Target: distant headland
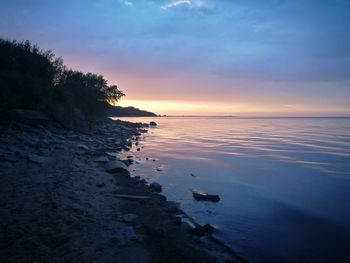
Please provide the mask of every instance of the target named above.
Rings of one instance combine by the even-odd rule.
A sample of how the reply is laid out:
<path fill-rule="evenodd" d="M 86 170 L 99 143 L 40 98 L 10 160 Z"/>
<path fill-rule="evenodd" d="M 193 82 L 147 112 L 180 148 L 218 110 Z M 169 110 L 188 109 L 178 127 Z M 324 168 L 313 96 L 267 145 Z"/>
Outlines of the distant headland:
<path fill-rule="evenodd" d="M 109 117 L 154 117 L 159 116 L 155 114 L 155 113 L 139 109 L 131 106 L 127 107 L 115 106 L 111 106 L 107 109 L 106 114 Z"/>

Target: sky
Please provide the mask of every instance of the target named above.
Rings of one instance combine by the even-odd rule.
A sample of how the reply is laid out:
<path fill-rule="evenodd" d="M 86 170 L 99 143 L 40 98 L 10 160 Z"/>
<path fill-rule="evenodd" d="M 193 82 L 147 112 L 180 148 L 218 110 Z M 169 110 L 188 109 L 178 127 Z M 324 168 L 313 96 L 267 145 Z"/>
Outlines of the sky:
<path fill-rule="evenodd" d="M 290 115 L 297 116 L 350 115 L 350 1 L 345 0 L 152 0 L 59 0 L 0 0 L 0 36 L 8 39 L 29 40 L 45 49 L 52 49 L 56 55 L 62 56 L 68 68 L 105 75 L 110 84 L 117 84 L 126 95 L 119 104 L 123 106 L 134 106 L 160 114 L 175 115 Z"/>

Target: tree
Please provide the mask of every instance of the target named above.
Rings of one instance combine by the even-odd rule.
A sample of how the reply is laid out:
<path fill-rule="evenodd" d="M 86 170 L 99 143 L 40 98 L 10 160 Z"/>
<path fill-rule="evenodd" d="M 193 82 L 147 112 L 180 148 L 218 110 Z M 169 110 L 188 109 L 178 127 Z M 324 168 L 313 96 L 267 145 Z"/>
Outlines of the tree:
<path fill-rule="evenodd" d="M 103 89 L 103 92 L 105 96 L 105 101 L 109 103 L 110 104 L 114 104 L 118 102 L 125 94 L 121 91 L 119 89 L 117 85 L 113 85 L 109 86 L 105 86 Z"/>
<path fill-rule="evenodd" d="M 70 70 L 65 66 L 61 57 L 57 58 L 51 50 L 43 51 L 36 45 L 32 45 L 28 40 L 24 42 L 11 41 L 5 40 L 0 38 L 0 108 L 19 108 L 38 109 L 46 111 L 54 111 L 60 108 L 67 110 L 67 112 L 73 112 L 76 108 L 89 118 L 103 116 L 109 104 L 113 104 L 119 101 L 124 94 L 117 85 L 109 85 L 106 79 L 101 75 Z"/>

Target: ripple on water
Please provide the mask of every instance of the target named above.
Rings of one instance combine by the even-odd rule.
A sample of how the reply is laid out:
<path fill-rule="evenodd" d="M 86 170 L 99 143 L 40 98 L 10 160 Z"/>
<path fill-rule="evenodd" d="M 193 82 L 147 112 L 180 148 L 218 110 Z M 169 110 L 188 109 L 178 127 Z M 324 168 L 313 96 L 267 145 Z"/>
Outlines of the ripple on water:
<path fill-rule="evenodd" d="M 157 159 L 156 165 L 151 161 L 140 162 L 140 175 L 151 180 L 156 180 L 164 186 L 164 191 L 169 199 L 179 201 L 185 211 L 201 223 L 210 223 L 217 226 L 216 235 L 234 249 L 252 261 L 287 262 L 307 261 L 312 262 L 350 262 L 347 246 L 350 242 L 350 208 L 350 118 L 210 118 L 157 118 L 158 128 L 145 135 L 141 141 L 145 148 L 137 154 L 144 158 Z M 193 188 L 220 195 L 221 201 L 214 204 L 194 201 L 189 189 Z M 163 168 L 161 172 L 155 172 L 154 168 L 161 164 Z M 131 119 L 131 121 L 143 121 L 143 119 Z"/>

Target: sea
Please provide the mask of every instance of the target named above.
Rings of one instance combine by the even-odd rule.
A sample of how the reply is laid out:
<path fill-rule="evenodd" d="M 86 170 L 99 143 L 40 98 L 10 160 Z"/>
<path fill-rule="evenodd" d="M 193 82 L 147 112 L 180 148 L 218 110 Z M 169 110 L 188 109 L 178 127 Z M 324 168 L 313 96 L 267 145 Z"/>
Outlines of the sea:
<path fill-rule="evenodd" d="M 170 200 L 179 202 L 182 210 L 199 223 L 204 224 L 208 223 L 215 226 L 214 236 L 249 262 L 350 262 L 350 118 L 342 117 L 323 118 L 265 117 L 162 117 L 148 118 L 119 118 L 127 121 L 148 123 L 154 120 L 158 125 L 140 137 L 139 146 L 133 146 L 129 152 L 124 152 L 120 155 L 133 155 L 135 162 L 131 167 L 133 176 L 140 176 L 150 182 L 159 182 L 163 187 L 163 194 Z M 219 195 L 221 199 L 218 203 L 197 201 L 192 196 L 193 190 Z"/>

